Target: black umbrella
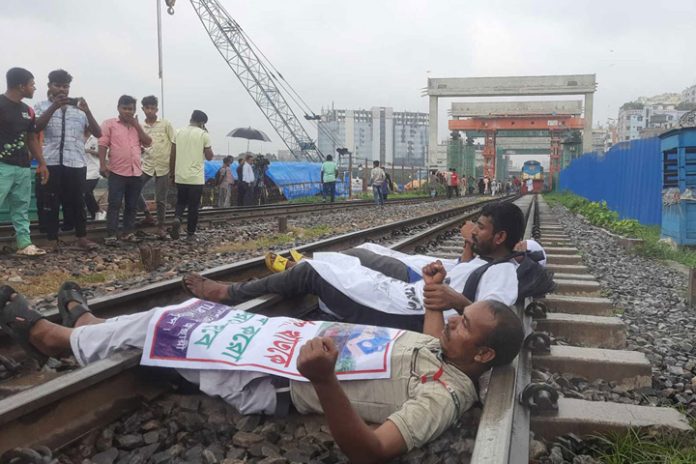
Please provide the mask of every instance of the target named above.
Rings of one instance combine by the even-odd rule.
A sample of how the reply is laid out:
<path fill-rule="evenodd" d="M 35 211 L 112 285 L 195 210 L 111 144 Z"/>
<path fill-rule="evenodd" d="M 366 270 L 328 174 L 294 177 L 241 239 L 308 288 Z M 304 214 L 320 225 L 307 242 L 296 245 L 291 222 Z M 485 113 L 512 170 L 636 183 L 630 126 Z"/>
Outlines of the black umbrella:
<path fill-rule="evenodd" d="M 256 140 L 270 142 L 271 141 L 267 134 L 260 130 L 249 127 L 245 128 L 237 128 L 231 131 L 227 135 L 227 137 L 242 138 L 247 139 L 247 153 L 249 150 L 249 140 Z"/>

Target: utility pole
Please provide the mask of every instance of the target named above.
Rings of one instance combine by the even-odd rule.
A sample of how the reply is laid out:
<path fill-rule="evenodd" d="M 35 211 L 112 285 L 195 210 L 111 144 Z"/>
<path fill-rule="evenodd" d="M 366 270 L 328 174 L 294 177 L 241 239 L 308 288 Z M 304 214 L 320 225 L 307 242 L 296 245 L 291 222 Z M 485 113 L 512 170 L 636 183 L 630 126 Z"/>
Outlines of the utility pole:
<path fill-rule="evenodd" d="M 158 63 L 158 75 L 160 82 L 160 98 L 159 107 L 161 116 L 163 119 L 165 115 L 164 96 L 163 64 L 162 35 L 161 4 L 162 0 L 157 0 L 157 29 Z M 173 6 L 174 2 L 167 2 L 169 9 L 169 15 L 173 14 Z"/>
<path fill-rule="evenodd" d="M 348 199 L 350 200 L 352 197 L 352 171 L 353 167 L 352 158 L 352 152 L 348 151 L 347 150 L 348 156 L 348 171 L 349 175 L 348 188 Z"/>

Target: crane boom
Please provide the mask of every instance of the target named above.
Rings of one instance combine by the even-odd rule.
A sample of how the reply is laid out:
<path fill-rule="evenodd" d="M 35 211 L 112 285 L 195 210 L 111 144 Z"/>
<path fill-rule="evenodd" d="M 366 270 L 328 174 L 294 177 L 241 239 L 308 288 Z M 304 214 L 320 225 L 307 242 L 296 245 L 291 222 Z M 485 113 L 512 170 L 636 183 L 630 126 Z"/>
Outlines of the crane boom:
<path fill-rule="evenodd" d="M 272 126 L 296 159 L 305 161 L 322 161 L 324 157 L 304 128 L 274 81 L 272 75 L 251 46 L 239 25 L 220 4 L 217 0 L 190 0 L 192 5 L 213 43 Z"/>

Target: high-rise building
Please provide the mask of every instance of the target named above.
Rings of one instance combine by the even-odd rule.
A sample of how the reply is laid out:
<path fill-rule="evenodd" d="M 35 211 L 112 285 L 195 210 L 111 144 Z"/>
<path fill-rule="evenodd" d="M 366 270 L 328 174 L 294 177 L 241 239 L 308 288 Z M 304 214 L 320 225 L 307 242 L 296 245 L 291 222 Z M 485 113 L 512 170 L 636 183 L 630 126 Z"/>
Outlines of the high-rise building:
<path fill-rule="evenodd" d="M 358 162 L 366 158 L 370 161 L 378 160 L 383 164 L 393 165 L 422 166 L 426 163 L 428 136 L 428 114 L 413 112 L 395 112 L 389 107 L 373 107 L 369 110 L 330 109 L 322 111 L 318 134 L 318 148 L 324 154 L 335 154 L 337 148 L 347 148 Z M 341 160 L 342 165 L 348 161 Z"/>

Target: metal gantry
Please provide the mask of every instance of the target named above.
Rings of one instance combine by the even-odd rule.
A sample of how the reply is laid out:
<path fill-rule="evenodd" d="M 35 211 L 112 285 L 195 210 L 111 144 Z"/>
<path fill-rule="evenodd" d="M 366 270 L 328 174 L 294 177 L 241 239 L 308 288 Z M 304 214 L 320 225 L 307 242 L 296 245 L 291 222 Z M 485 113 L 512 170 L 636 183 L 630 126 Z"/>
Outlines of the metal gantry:
<path fill-rule="evenodd" d="M 296 159 L 304 161 L 322 161 L 323 157 L 276 84 L 273 75 L 255 51 L 247 39 L 241 27 L 227 12 L 217 0 L 190 0 L 192 5 L 213 43 L 242 84 Z"/>

